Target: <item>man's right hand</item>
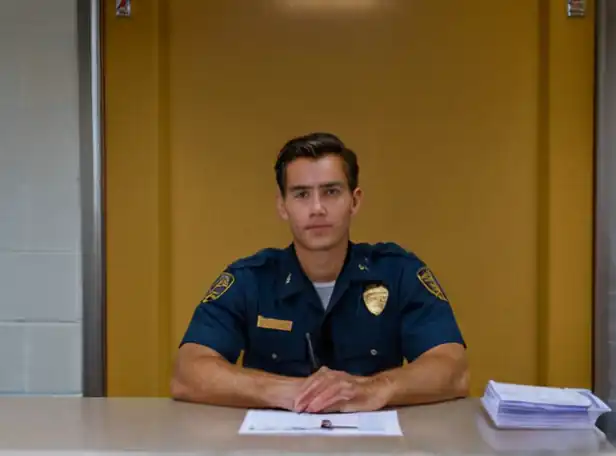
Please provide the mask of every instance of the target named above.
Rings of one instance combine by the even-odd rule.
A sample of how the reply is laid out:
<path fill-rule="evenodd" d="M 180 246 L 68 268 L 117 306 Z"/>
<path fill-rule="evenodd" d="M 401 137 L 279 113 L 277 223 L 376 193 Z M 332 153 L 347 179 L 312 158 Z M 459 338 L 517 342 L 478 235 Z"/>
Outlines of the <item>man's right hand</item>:
<path fill-rule="evenodd" d="M 302 378 L 291 378 L 287 377 L 278 381 L 271 382 L 264 392 L 266 403 L 270 404 L 273 408 L 277 408 L 291 411 L 295 411 L 295 401 L 300 393 L 302 387 L 306 380 Z"/>
<path fill-rule="evenodd" d="M 331 370 L 324 367 L 305 380 L 294 404 L 294 410 L 298 412 L 306 412 L 313 413 L 337 411 L 365 411 L 378 410 L 387 404 L 387 390 L 378 386 L 373 378 L 356 376 L 340 371 Z"/>

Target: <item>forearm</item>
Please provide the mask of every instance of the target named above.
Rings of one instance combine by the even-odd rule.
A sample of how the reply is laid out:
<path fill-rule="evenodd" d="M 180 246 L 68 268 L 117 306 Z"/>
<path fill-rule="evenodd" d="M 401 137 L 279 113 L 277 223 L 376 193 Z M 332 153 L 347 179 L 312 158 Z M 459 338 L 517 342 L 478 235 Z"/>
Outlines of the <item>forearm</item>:
<path fill-rule="evenodd" d="M 226 406 L 249 408 L 288 408 L 292 407 L 295 388 L 301 380 L 288 377 L 279 376 L 256 370 L 244 368 L 230 363 L 219 357 L 203 356 L 178 365 L 172 383 L 172 395 L 175 399 L 180 400 Z"/>
<path fill-rule="evenodd" d="M 434 355 L 420 357 L 416 360 L 401 367 L 377 374 L 371 378 L 377 388 L 386 392 L 388 406 L 398 406 L 436 402 L 468 396 L 469 380 L 468 370 L 465 360 L 457 359 L 444 355 Z"/>

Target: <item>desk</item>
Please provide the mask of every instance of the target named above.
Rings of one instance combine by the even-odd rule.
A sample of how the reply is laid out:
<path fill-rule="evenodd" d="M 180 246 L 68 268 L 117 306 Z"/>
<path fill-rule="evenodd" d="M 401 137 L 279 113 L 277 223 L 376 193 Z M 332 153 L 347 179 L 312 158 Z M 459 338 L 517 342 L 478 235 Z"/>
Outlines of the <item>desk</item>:
<path fill-rule="evenodd" d="M 243 410 L 174 402 L 168 399 L 114 398 L 8 398 L 0 398 L 0 454 L 14 454 L 15 450 L 28 450 L 19 454 L 63 454 L 67 452 L 106 455 L 131 450 L 148 454 L 263 455 L 293 454 L 297 455 L 330 454 L 338 455 L 351 454 L 472 454 L 527 453 L 550 449 L 574 451 L 578 454 L 594 454 L 616 452 L 600 432 L 588 431 L 497 431 L 489 423 L 476 399 L 468 399 L 427 406 L 400 408 L 399 415 L 404 437 L 287 437 L 238 436 L 237 432 L 244 416 Z"/>

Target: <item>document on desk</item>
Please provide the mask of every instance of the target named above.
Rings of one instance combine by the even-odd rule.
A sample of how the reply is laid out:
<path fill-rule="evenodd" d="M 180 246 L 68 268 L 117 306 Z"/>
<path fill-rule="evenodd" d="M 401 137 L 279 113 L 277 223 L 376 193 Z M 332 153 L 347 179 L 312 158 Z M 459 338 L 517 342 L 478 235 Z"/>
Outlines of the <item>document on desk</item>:
<path fill-rule="evenodd" d="M 314 414 L 267 410 L 248 410 L 238 434 L 287 435 L 314 435 L 337 436 L 403 436 L 399 423 L 397 411 L 386 411 L 351 413 Z"/>

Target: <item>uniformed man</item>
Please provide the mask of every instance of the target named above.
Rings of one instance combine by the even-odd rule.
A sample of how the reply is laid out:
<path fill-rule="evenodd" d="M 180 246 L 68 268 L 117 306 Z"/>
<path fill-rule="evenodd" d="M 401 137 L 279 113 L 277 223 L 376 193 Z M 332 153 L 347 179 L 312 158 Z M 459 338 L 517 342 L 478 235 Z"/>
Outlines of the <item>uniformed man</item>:
<path fill-rule="evenodd" d="M 350 242 L 350 225 L 362 202 L 362 191 L 358 185 L 358 165 L 356 156 L 336 135 L 315 133 L 290 140 L 280 151 L 275 167 L 279 192 L 277 203 L 280 216 L 289 223 L 294 242 L 285 249 L 266 249 L 230 264 L 212 285 L 196 309 L 180 346 L 171 385 L 172 396 L 179 400 L 229 406 L 279 408 L 304 412 L 376 410 L 388 406 L 435 402 L 467 396 L 469 384 L 465 344 L 446 295 L 432 272 L 418 257 L 393 243 L 364 244 Z M 236 362 L 244 351 L 242 366 Z"/>

